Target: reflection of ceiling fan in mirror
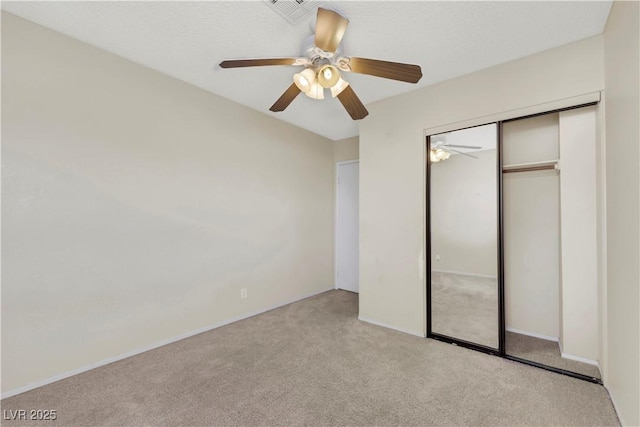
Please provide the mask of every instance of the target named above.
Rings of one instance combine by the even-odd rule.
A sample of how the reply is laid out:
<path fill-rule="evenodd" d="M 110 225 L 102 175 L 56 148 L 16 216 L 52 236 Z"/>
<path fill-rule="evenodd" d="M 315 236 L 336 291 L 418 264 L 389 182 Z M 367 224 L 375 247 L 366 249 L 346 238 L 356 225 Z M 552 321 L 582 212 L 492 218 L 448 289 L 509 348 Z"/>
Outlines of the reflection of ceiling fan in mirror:
<path fill-rule="evenodd" d="M 465 152 L 456 149 L 477 150 L 483 148 L 479 146 L 474 146 L 451 144 L 447 143 L 446 137 L 442 136 L 438 137 L 432 137 L 430 151 L 430 161 L 433 163 L 448 159 L 452 154 L 452 153 L 459 154 L 477 159 L 477 157 Z"/>

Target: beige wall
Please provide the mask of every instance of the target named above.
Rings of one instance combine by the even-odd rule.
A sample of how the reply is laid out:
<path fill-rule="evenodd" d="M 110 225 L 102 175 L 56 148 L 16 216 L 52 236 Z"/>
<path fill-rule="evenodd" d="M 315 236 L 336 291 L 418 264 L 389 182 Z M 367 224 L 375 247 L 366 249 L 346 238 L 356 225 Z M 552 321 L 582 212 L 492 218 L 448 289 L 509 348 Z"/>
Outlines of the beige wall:
<path fill-rule="evenodd" d="M 184 334 L 333 288 L 333 142 L 10 15 L 2 12 L 2 388 L 5 392 Z M 248 299 L 240 299 L 240 288 L 247 288 Z"/>
<path fill-rule="evenodd" d="M 359 158 L 359 138 L 357 137 L 350 138 L 336 141 L 333 142 L 334 150 L 334 161 L 336 162 L 340 161 L 355 160 Z"/>
<path fill-rule="evenodd" d="M 560 206 L 559 183 L 561 179 L 556 171 L 544 171 L 511 173 L 503 175 L 504 274 L 506 325 L 507 330 L 558 340 L 560 333 L 560 301 Z M 558 114 L 549 114 L 536 117 L 508 122 L 503 125 L 503 165 L 507 166 L 535 162 L 555 160 L 559 159 Z"/>
<path fill-rule="evenodd" d="M 640 34 L 639 22 L 640 6 L 639 2 L 623 2 L 615 1 L 604 32 L 605 68 L 606 171 L 607 237 L 606 245 L 607 275 L 607 347 L 607 365 L 605 381 L 622 422 L 626 425 L 640 425 L 640 291 L 640 223 L 640 132 L 639 128 Z"/>
<path fill-rule="evenodd" d="M 561 351 L 565 357 L 577 357 L 594 361 L 598 361 L 601 342 L 598 327 L 600 317 L 598 283 L 599 272 L 597 248 L 598 214 L 596 191 L 598 187 L 596 168 L 597 163 L 596 148 L 596 107 L 587 107 L 559 113 L 560 181 L 561 265 Z"/>
<path fill-rule="evenodd" d="M 360 124 L 360 316 L 417 335 L 425 335 L 426 316 L 424 267 L 425 205 L 425 129 L 441 128 L 458 122 L 473 121 L 477 124 L 492 115 L 500 117 L 516 110 L 603 90 L 603 47 L 601 35 L 574 43 L 369 105 L 370 116 Z"/>

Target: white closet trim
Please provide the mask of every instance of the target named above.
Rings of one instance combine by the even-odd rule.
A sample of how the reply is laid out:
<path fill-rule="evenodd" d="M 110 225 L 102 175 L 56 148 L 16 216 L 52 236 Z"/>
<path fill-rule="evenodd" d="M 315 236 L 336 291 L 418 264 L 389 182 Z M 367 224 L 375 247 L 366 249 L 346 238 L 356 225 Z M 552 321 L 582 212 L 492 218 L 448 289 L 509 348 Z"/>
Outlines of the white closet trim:
<path fill-rule="evenodd" d="M 446 124 L 424 130 L 424 136 L 437 134 L 490 123 L 551 111 L 597 102 L 601 100 L 601 92 L 593 92 L 535 105 L 516 109 L 499 112 L 492 114 L 466 120 Z"/>

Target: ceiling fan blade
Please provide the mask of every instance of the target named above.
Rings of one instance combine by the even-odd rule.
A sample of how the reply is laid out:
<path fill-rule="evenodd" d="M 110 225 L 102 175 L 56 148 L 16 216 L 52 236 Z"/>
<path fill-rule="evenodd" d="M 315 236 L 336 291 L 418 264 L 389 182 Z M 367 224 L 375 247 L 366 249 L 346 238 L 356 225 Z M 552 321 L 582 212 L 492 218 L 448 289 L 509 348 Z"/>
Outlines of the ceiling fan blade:
<path fill-rule="evenodd" d="M 336 12 L 318 7 L 317 14 L 315 37 L 315 45 L 319 48 L 326 52 L 335 52 L 339 45 L 343 37 L 350 20 L 345 18 Z"/>
<path fill-rule="evenodd" d="M 231 68 L 248 67 L 259 66 L 282 65 L 294 65 L 299 58 L 272 58 L 268 59 L 250 59 L 228 60 L 224 60 L 218 65 L 222 68 Z"/>
<path fill-rule="evenodd" d="M 289 105 L 298 95 L 301 92 L 294 82 L 281 96 L 270 108 L 271 111 L 276 112 L 284 111 Z"/>
<path fill-rule="evenodd" d="M 362 58 L 351 57 L 348 64 L 352 72 L 363 74 L 412 83 L 417 83 L 422 77 L 421 67 L 417 65 Z"/>
<path fill-rule="evenodd" d="M 477 146 L 470 146 L 462 145 L 448 144 L 444 144 L 445 147 L 453 147 L 471 149 L 480 149 L 483 147 Z"/>
<path fill-rule="evenodd" d="M 360 100 L 351 87 L 352 86 L 347 86 L 337 97 L 342 104 L 353 120 L 359 120 L 364 118 L 369 114 L 365 107 Z"/>
<path fill-rule="evenodd" d="M 448 150 L 456 153 L 464 155 L 475 159 L 479 159 L 479 158 L 470 154 L 466 153 L 451 149 Z"/>

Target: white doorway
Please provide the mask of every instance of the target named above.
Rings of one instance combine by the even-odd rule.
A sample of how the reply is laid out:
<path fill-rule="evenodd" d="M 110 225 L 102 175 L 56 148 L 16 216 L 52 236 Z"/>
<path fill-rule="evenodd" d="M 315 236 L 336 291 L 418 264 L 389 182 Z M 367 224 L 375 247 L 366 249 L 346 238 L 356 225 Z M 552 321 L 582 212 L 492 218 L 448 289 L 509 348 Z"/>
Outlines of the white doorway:
<path fill-rule="evenodd" d="M 336 204 L 335 249 L 335 288 L 359 293 L 359 160 L 336 162 Z"/>

